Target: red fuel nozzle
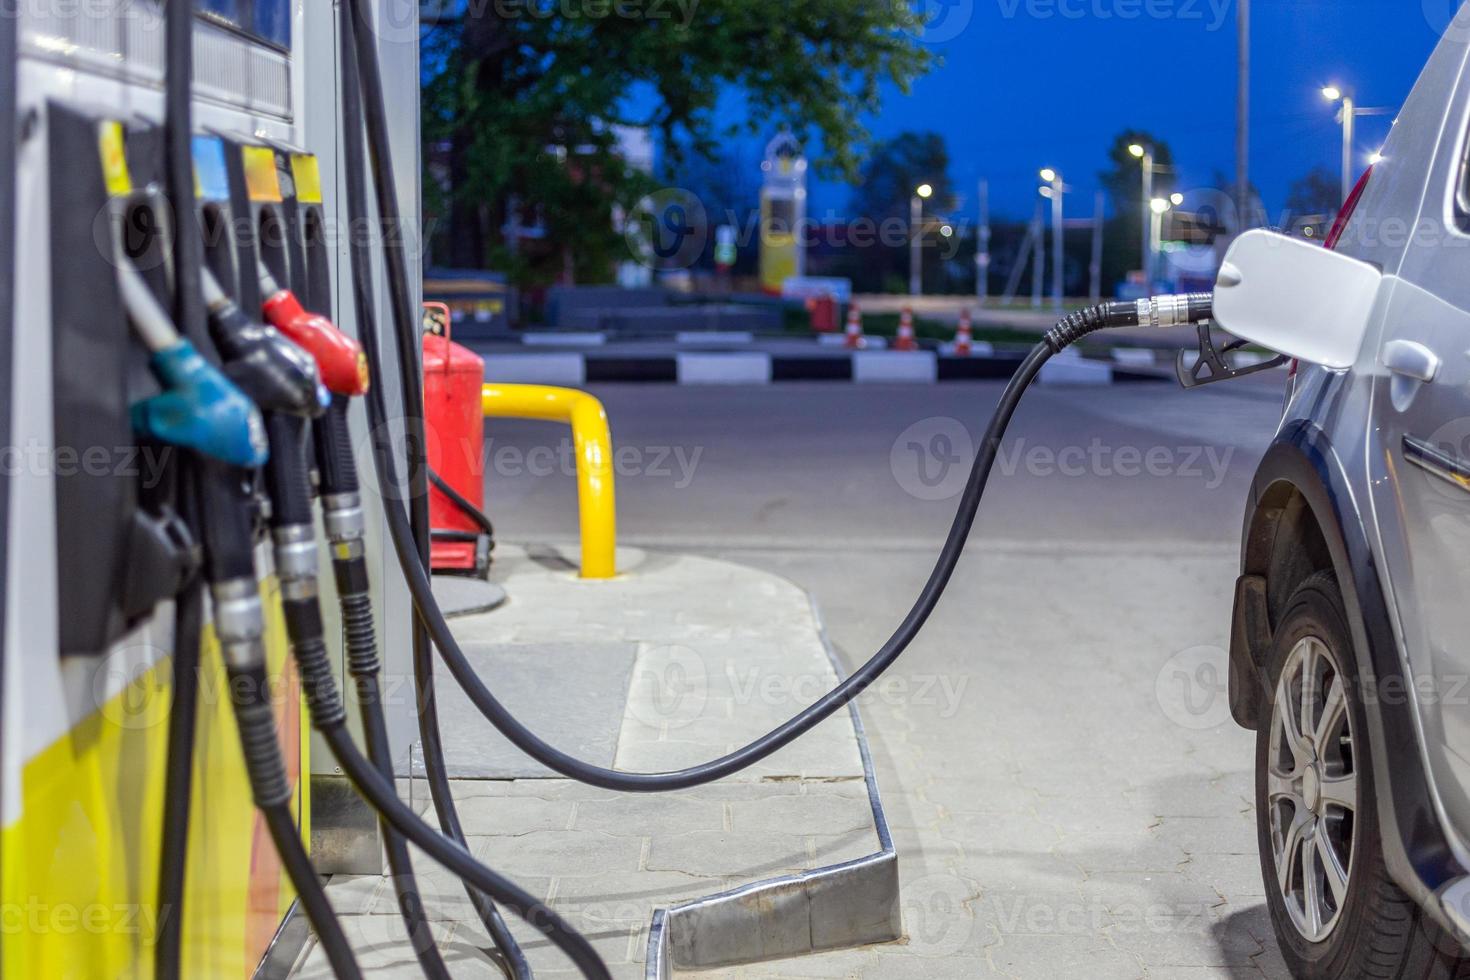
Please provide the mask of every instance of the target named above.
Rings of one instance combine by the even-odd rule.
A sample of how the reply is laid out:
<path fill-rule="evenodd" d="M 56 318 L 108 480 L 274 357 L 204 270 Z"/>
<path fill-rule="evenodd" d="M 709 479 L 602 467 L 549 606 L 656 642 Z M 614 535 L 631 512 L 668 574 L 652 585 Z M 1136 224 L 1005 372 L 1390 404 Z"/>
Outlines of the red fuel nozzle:
<path fill-rule="evenodd" d="M 348 396 L 359 396 L 366 392 L 371 382 L 366 357 L 357 341 L 336 328 L 327 317 L 307 312 L 290 290 L 280 288 L 269 275 L 262 272 L 263 311 L 266 321 L 312 355 L 318 363 L 324 385 L 333 393 Z"/>

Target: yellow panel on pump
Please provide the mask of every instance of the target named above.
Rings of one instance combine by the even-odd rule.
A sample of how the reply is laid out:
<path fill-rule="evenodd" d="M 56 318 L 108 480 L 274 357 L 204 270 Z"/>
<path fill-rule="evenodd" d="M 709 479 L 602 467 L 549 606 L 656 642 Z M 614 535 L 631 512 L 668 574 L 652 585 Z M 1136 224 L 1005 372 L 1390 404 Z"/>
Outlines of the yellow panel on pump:
<path fill-rule="evenodd" d="M 157 899 L 172 664 L 164 660 L 135 679 L 119 694 L 26 764 L 22 773 L 22 814 L 0 834 L 0 976 L 50 979 L 154 976 L 154 946 L 162 914 Z M 253 973 L 295 896 L 253 804 L 217 640 L 207 627 L 201 651 L 200 689 L 184 915 L 182 974 L 187 977 L 247 978 Z M 263 583 L 271 676 L 277 693 L 278 726 L 297 793 L 294 810 L 306 814 L 306 740 L 302 736 L 303 709 L 294 664 L 290 661 L 276 582 Z"/>

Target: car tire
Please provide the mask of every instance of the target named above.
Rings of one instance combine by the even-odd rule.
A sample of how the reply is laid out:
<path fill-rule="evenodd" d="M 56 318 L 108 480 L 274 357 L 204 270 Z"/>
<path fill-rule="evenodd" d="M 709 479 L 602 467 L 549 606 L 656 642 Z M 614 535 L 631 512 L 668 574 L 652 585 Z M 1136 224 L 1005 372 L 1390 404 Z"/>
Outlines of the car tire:
<path fill-rule="evenodd" d="M 1283 959 L 1298 980 L 1447 980 L 1470 976 L 1462 950 L 1390 879 L 1383 855 L 1362 692 L 1342 598 L 1334 576 L 1319 572 L 1308 577 L 1293 593 L 1275 631 L 1266 669 L 1265 703 L 1257 733 L 1256 806 L 1259 850 L 1269 912 Z"/>

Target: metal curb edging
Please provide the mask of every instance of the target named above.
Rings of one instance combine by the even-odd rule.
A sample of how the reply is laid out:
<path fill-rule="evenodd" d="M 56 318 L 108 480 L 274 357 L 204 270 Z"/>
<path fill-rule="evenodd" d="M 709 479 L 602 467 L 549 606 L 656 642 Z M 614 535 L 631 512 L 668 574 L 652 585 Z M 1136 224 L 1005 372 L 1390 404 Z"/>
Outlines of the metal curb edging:
<path fill-rule="evenodd" d="M 859 749 L 880 850 L 864 857 L 798 874 L 768 879 L 654 912 L 646 951 L 645 980 L 672 980 L 675 969 L 705 969 L 778 959 L 899 940 L 903 937 L 897 855 L 885 815 L 864 725 L 856 701 L 847 706 Z M 840 681 L 846 673 L 832 646 L 816 602 L 808 592 L 808 599 L 825 652 Z"/>

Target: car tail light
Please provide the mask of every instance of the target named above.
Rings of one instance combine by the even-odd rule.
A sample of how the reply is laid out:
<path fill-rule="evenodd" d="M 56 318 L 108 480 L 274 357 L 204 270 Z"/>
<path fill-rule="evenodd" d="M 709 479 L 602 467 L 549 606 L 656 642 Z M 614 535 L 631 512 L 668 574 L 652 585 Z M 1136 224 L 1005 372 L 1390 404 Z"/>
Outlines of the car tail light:
<path fill-rule="evenodd" d="M 1341 239 L 1352 216 L 1355 211 L 1373 171 L 1371 165 L 1363 174 L 1353 188 L 1336 218 L 1327 237 L 1324 242 L 1324 248 L 1335 249 Z"/>
<path fill-rule="evenodd" d="M 1365 171 L 1352 189 L 1337 216 L 1323 244 L 1326 249 L 1335 249 L 1340 242 L 1365 190 L 1374 169 L 1370 166 Z M 1299 361 L 1294 359 L 1289 363 L 1286 397 L 1288 403 L 1294 389 L 1299 369 Z"/>

